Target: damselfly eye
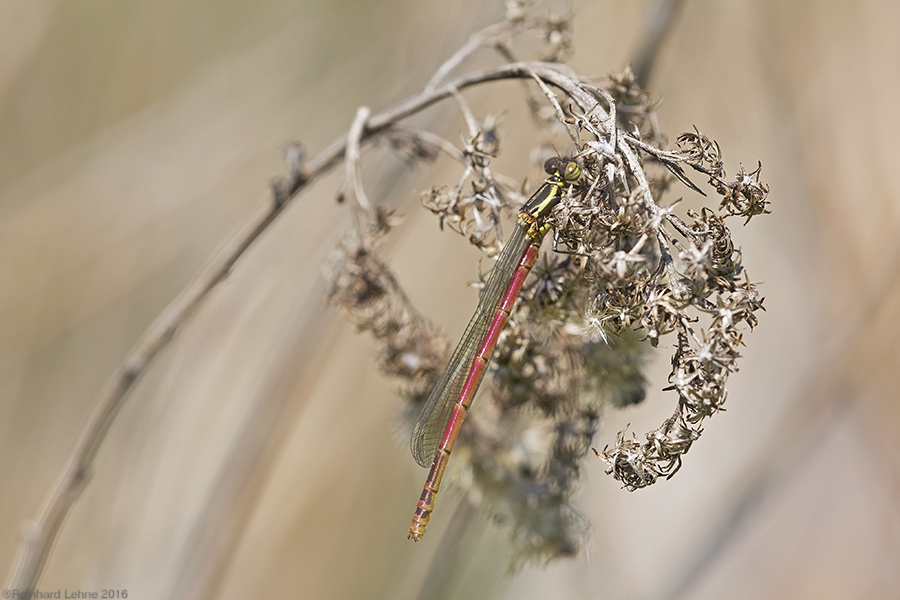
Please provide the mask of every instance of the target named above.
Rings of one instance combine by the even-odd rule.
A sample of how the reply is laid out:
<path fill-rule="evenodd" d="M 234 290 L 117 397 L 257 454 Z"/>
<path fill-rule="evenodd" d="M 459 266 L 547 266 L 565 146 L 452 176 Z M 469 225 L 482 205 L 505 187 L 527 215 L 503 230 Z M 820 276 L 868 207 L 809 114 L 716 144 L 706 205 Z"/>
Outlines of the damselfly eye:
<path fill-rule="evenodd" d="M 570 161 L 566 166 L 564 171 L 562 175 L 566 181 L 574 181 L 581 177 L 582 172 L 580 167 L 575 161 Z"/>

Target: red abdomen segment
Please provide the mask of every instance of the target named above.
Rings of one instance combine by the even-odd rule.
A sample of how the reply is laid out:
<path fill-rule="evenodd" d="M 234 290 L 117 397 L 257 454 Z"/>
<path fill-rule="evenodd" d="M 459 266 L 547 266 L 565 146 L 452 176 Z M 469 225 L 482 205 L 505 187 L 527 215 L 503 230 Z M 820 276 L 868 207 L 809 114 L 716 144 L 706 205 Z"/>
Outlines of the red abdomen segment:
<path fill-rule="evenodd" d="M 422 538 L 434 507 L 437 493 L 453 446 L 463 421 L 487 367 L 501 332 L 505 325 L 526 278 L 536 260 L 538 252 L 538 245 L 530 242 L 524 252 L 514 275 L 500 304 L 479 350 L 473 361 L 460 393 L 453 406 L 450 418 L 435 455 L 431 468 L 409 529 L 409 538 L 417 542 Z"/>

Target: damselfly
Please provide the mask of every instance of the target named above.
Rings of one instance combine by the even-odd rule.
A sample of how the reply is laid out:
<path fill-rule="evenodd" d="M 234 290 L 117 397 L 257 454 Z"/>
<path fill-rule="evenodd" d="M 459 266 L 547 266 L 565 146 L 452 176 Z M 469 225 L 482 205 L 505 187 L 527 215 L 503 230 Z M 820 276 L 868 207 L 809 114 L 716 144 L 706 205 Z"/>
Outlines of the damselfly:
<path fill-rule="evenodd" d="M 501 252 L 481 292 L 477 308 L 443 373 L 423 406 L 414 428 L 411 440 L 411 449 L 418 465 L 431 468 L 409 529 L 409 538 L 417 542 L 422 538 L 434 507 L 437 493 L 453 446 L 469 407 L 484 375 L 499 337 L 527 276 L 536 260 L 540 245 L 549 228 L 547 217 L 562 198 L 565 190 L 581 176 L 581 167 L 569 158 L 557 157 L 547 161 L 545 168 L 549 176 L 519 211 L 515 230 Z"/>

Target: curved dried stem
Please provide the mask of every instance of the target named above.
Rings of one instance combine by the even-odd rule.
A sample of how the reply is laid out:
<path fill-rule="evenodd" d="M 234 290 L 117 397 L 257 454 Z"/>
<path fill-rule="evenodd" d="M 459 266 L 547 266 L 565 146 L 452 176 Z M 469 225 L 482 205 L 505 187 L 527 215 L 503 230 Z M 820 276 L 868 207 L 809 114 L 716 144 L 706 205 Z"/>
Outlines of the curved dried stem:
<path fill-rule="evenodd" d="M 366 107 L 360 107 L 357 112 L 348 132 L 346 149 L 345 172 L 344 178 L 341 188 L 348 186 L 352 189 L 359 209 L 368 215 L 372 213 L 372 206 L 367 197 L 362 182 L 362 172 L 360 160 L 360 145 L 363 129 L 372 112 Z"/>

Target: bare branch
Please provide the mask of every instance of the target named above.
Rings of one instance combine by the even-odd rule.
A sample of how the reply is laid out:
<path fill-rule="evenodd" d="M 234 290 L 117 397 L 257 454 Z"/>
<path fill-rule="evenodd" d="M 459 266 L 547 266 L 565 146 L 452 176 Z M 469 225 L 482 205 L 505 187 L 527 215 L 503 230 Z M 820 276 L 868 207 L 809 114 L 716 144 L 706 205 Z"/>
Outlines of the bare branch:
<path fill-rule="evenodd" d="M 576 129 L 569 123 L 561 106 L 556 96 L 549 88 L 540 77 L 532 72 L 532 79 L 537 83 L 555 111 L 558 121 L 564 124 L 571 139 L 577 144 L 578 138 Z"/>
<path fill-rule="evenodd" d="M 367 107 L 360 107 L 357 112 L 348 132 L 344 181 L 341 187 L 349 186 L 353 189 L 355 198 L 360 209 L 370 215 L 372 211 L 372 207 L 365 193 L 362 181 L 362 172 L 360 160 L 360 142 L 366 122 L 370 116 L 371 112 Z"/>
<path fill-rule="evenodd" d="M 510 37 L 525 24 L 525 20 L 507 20 L 491 25 L 476 33 L 471 35 L 464 45 L 438 68 L 423 90 L 426 93 L 434 91 L 444 81 L 451 71 L 459 66 L 470 56 L 479 49 L 487 46 L 500 44 L 502 39 Z"/>

